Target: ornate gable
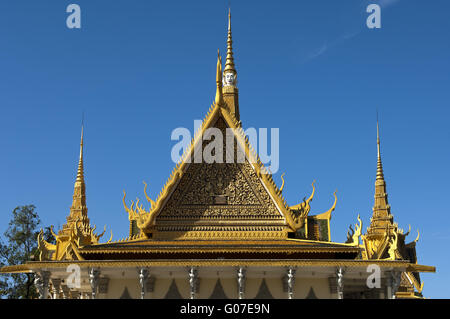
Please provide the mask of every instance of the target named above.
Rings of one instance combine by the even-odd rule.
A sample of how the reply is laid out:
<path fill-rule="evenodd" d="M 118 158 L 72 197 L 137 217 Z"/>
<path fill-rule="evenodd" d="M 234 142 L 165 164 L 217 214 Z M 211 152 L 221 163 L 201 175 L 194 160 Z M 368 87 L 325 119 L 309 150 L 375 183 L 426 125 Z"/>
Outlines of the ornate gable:
<path fill-rule="evenodd" d="M 155 238 L 173 239 L 180 238 L 255 238 L 287 238 L 285 218 L 277 207 L 262 180 L 258 175 L 247 157 L 239 163 L 236 155 L 239 146 L 244 152 L 235 135 L 233 144 L 234 154 L 234 159 L 232 163 L 226 163 L 226 146 L 223 142 L 223 160 L 212 163 L 190 163 L 155 220 Z M 225 142 L 226 130 L 229 126 L 223 116 L 219 115 L 212 127 L 220 129 Z M 204 151 L 212 141 L 201 143 Z"/>
<path fill-rule="evenodd" d="M 141 204 L 132 202 L 129 208 L 125 202 L 125 193 L 123 200 L 124 206 L 129 215 L 130 225 L 130 236 L 134 238 L 143 236 L 150 238 L 171 240 L 176 239 L 218 238 L 223 239 L 263 239 L 288 238 L 288 232 L 293 233 L 304 226 L 309 209 L 309 199 L 291 209 L 281 194 L 282 190 L 274 182 L 271 174 L 265 167 L 245 136 L 239 117 L 238 91 L 236 85 L 236 74 L 231 46 L 231 30 L 229 30 L 226 70 L 222 73 L 222 60 L 218 51 L 216 79 L 216 93 L 215 100 L 197 132 L 164 186 L 155 201 L 146 196 L 151 208 L 147 212 Z M 218 128 L 222 133 L 222 145 L 212 138 L 217 136 L 213 133 L 210 139 L 204 139 L 204 135 L 210 128 Z M 228 152 L 230 140 L 234 141 L 234 161 L 230 161 Z M 207 160 L 202 156 L 198 157 L 199 150 L 204 154 L 206 150 L 214 157 L 213 161 Z"/>

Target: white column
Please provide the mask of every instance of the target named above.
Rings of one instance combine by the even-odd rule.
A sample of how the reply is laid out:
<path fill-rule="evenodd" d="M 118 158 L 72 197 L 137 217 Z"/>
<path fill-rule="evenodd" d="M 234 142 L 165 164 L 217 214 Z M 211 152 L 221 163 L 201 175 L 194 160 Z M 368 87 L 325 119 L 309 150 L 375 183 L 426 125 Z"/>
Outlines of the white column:
<path fill-rule="evenodd" d="M 41 271 L 35 273 L 35 278 L 34 282 L 38 290 L 40 299 L 47 299 L 48 295 L 49 285 L 50 274 L 52 274 L 48 271 Z"/>
<path fill-rule="evenodd" d="M 337 289 L 338 299 L 344 299 L 343 293 L 344 285 L 344 274 L 345 272 L 343 267 L 338 267 L 336 271 Z"/>
<path fill-rule="evenodd" d="M 96 268 L 90 268 L 89 271 L 89 281 L 91 286 L 92 292 L 92 299 L 96 299 L 97 289 L 98 291 L 98 285 L 100 273 L 100 269 Z"/>
<path fill-rule="evenodd" d="M 393 270 L 393 271 L 390 272 L 389 280 L 389 284 L 388 287 L 390 288 L 388 292 L 388 298 L 392 299 L 396 299 L 396 297 L 395 295 L 399 287 L 401 280 L 401 272 Z"/>
<path fill-rule="evenodd" d="M 198 283 L 198 271 L 195 267 L 191 267 L 188 274 L 189 278 L 190 290 L 190 297 L 191 299 L 195 299 L 195 294 L 197 293 Z"/>
<path fill-rule="evenodd" d="M 146 291 L 146 287 L 148 279 L 149 271 L 147 267 L 143 267 L 139 269 L 139 281 L 141 293 L 141 299 L 144 299 Z"/>
<path fill-rule="evenodd" d="M 288 299 L 293 299 L 294 295 L 294 291 L 295 277 L 296 270 L 295 267 L 289 267 L 287 271 L 287 281 L 288 295 Z"/>
<path fill-rule="evenodd" d="M 246 272 L 246 271 L 245 267 L 239 267 L 237 275 L 238 287 L 238 293 L 239 299 L 243 299 L 244 298 L 245 290 Z"/>
<path fill-rule="evenodd" d="M 53 299 L 59 299 L 60 295 L 61 281 L 61 279 L 55 278 L 51 280 L 53 288 Z"/>

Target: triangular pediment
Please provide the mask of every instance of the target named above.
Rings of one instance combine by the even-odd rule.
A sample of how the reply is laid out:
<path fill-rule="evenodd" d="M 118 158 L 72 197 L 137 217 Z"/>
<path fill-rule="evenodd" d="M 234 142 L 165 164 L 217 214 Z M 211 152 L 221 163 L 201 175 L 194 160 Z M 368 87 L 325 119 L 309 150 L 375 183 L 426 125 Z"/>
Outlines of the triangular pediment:
<path fill-rule="evenodd" d="M 170 239 L 191 238 L 234 238 L 238 237 L 249 238 L 286 238 L 289 225 L 289 217 L 286 204 L 270 175 L 256 156 L 251 157 L 250 146 L 244 136 L 242 129 L 236 127 L 232 117 L 226 110 L 216 106 L 203 122 L 201 133 L 210 128 L 218 128 L 222 133 L 223 139 L 222 160 L 207 163 L 204 159 L 200 162 L 196 161 L 192 155 L 187 161 L 185 156 L 182 163 L 176 166 L 182 171 L 175 175 L 176 179 L 170 181 L 170 187 L 163 198 L 158 198 L 157 211 L 152 217 L 153 225 L 147 224 L 151 230 L 153 238 Z M 210 143 L 214 142 L 215 138 L 204 140 L 200 138 L 194 138 L 189 154 L 193 154 L 195 149 L 201 149 L 208 154 L 214 154 L 219 151 L 217 147 L 213 150 Z M 233 161 L 227 160 L 227 152 L 231 150 L 226 144 L 226 134 L 233 134 Z"/>
<path fill-rule="evenodd" d="M 157 221 L 165 219 L 193 219 L 197 220 L 214 218 L 227 219 L 241 218 L 246 219 L 258 219 L 263 218 L 282 219 L 283 217 L 273 202 L 263 184 L 256 174 L 247 158 L 242 162 L 226 163 L 226 160 L 212 163 L 191 163 L 184 174 L 159 215 Z M 227 127 L 223 118 L 219 117 L 213 126 L 220 129 L 225 137 Z M 207 148 L 210 143 L 203 143 L 203 149 Z M 226 149 L 224 144 L 223 149 L 223 157 L 225 157 Z M 234 144 L 235 151 L 237 147 L 236 140 Z"/>

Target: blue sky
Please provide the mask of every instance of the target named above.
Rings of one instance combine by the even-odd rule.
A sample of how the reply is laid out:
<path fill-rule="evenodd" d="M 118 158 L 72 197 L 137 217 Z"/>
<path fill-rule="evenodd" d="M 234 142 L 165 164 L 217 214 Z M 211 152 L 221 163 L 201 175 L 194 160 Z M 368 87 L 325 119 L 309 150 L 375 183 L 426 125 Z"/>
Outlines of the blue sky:
<path fill-rule="evenodd" d="M 333 202 L 332 192 L 338 189 L 338 203 L 332 219 L 332 241 L 345 242 L 348 227 L 360 213 L 366 230 L 372 212 L 376 166 L 376 109 L 379 113 L 383 162 L 389 198 L 395 220 L 405 231 L 411 223 L 411 242 L 420 228 L 421 235 L 417 246 L 419 263 L 437 266 L 437 274 L 423 274 L 425 297 L 449 298 L 450 273 L 447 242 L 450 238 L 448 193 L 450 176 L 449 123 L 450 45 L 448 39 L 450 2 L 443 0 L 323 1 L 232 1 L 234 51 L 239 83 L 241 119 L 245 127 L 280 128 L 280 170 L 274 177 L 281 185 L 280 174 L 286 172 L 284 194 L 290 204 L 295 204 L 311 193 L 311 181 L 317 180 L 316 195 L 312 203 L 312 214 L 326 211 Z M 126 189 L 129 199 L 144 198 L 142 180 L 148 181 L 150 197 L 156 197 L 172 170 L 170 133 L 178 126 L 193 129 L 194 119 L 203 119 L 214 98 L 217 49 L 225 53 L 228 1 L 29 1 L 17 0 L 0 2 L 0 233 L 5 231 L 13 209 L 18 205 L 35 204 L 44 225 L 62 226 L 69 211 L 76 171 L 82 112 L 85 116 L 85 172 L 89 218 L 100 230 L 106 223 L 116 239 L 127 237 L 129 224 L 122 203 L 122 191 Z M 369 30 L 366 26 L 366 6 L 371 3 L 382 4 L 382 28 Z M 71 3 L 79 4 L 82 11 L 82 28 L 78 30 L 66 28 L 66 7 Z"/>

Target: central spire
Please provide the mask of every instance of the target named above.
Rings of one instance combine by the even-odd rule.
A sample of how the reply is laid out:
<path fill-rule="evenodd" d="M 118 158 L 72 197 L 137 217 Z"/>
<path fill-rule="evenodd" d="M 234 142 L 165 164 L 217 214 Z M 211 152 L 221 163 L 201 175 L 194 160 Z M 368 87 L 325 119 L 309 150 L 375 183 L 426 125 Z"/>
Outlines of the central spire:
<path fill-rule="evenodd" d="M 377 119 L 377 168 L 375 184 L 375 190 L 373 212 L 370 225 L 367 232 L 369 238 L 374 236 L 375 237 L 379 236 L 383 237 L 386 231 L 390 232 L 390 230 L 393 226 L 393 217 L 390 212 L 390 206 L 388 202 L 388 196 L 386 192 L 386 184 L 384 176 L 381 157 L 380 134 L 378 118 Z"/>
<path fill-rule="evenodd" d="M 87 216 L 86 193 L 86 188 L 84 178 L 83 155 L 83 137 L 84 125 L 82 125 L 81 132 L 80 146 L 80 150 L 78 166 L 77 174 L 74 186 L 73 198 L 72 205 L 70 209 L 70 213 L 67 219 L 68 223 L 82 221 L 89 224 L 89 220 Z"/>
<path fill-rule="evenodd" d="M 235 86 L 236 84 L 236 77 L 237 73 L 235 69 L 233 54 L 232 45 L 231 19 L 231 11 L 229 8 L 228 23 L 228 28 L 227 49 L 227 55 L 225 64 L 224 75 L 224 85 L 231 85 Z M 229 74 L 229 76 L 227 79 L 227 74 Z"/>
<path fill-rule="evenodd" d="M 225 67 L 223 73 L 223 95 L 225 103 L 230 111 L 235 117 L 238 121 L 240 120 L 239 107 L 238 97 L 237 78 L 237 72 L 235 68 L 233 53 L 232 43 L 231 22 L 231 10 L 229 10 L 228 17 L 228 25 L 227 48 L 227 54 L 225 63 Z"/>
<path fill-rule="evenodd" d="M 89 225 L 89 219 L 87 215 L 86 194 L 86 188 L 84 178 L 83 155 L 83 137 L 84 125 L 82 124 L 81 130 L 80 149 L 78 165 L 77 173 L 76 178 L 74 185 L 73 198 L 72 204 L 70 210 L 69 216 L 67 216 L 67 222 L 60 231 L 59 235 L 69 236 L 72 226 L 80 222 L 85 225 Z"/>

